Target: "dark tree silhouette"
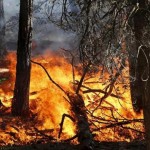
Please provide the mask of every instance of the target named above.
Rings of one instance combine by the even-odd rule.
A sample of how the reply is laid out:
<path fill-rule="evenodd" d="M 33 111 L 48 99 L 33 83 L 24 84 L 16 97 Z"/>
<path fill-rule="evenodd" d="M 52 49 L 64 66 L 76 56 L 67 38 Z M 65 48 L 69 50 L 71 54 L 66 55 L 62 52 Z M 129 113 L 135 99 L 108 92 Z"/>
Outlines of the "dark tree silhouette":
<path fill-rule="evenodd" d="M 12 103 L 12 114 L 18 116 L 27 116 L 29 113 L 29 92 L 30 76 L 31 64 L 30 60 L 31 50 L 32 29 L 32 14 L 33 0 L 20 0 L 20 7 L 19 26 L 18 40 L 17 57 L 16 74 L 16 78 L 14 91 L 14 95 Z"/>
<path fill-rule="evenodd" d="M 150 48 L 148 44 L 149 40 L 149 35 L 150 31 L 149 24 L 149 7 L 148 0 L 139 0 L 138 3 L 136 1 L 132 1 L 133 6 L 138 4 L 138 9 L 134 15 L 133 18 L 134 27 L 133 25 L 134 30 L 135 42 L 135 48 L 130 51 L 130 55 L 134 55 L 134 59 L 132 56 L 130 59 L 130 75 L 134 77 L 134 79 L 131 83 L 131 97 L 135 111 L 140 112 L 141 109 L 143 109 L 144 117 L 145 132 L 147 145 L 147 150 L 149 150 L 150 148 L 150 116 L 149 118 L 150 112 L 150 99 L 149 101 L 150 95 L 150 78 L 149 80 L 150 71 L 149 73 L 150 68 L 150 64 L 149 66 L 150 60 Z"/>
<path fill-rule="evenodd" d="M 5 35 L 5 20 L 4 13 L 3 0 L 0 0 L 0 56 L 1 58 L 6 54 L 6 50 Z"/>
<path fill-rule="evenodd" d="M 130 51 L 130 56 L 131 56 L 129 60 L 130 64 L 130 76 L 134 77 L 132 81 L 131 82 L 130 86 L 131 90 L 131 97 L 133 104 L 134 110 L 139 113 L 142 108 L 142 96 L 143 90 L 141 87 L 143 80 L 142 82 L 143 66 L 144 68 L 143 64 L 139 63 L 143 59 L 144 59 L 141 53 L 138 52 L 139 50 L 141 51 L 142 49 L 140 50 L 140 46 L 144 45 L 143 41 L 144 37 L 144 32 L 147 22 L 146 13 L 147 15 L 147 5 L 148 7 L 146 0 L 140 0 L 139 3 L 139 7 L 135 14 L 134 13 L 133 20 L 133 25 L 135 36 L 135 48 Z M 137 3 L 134 1 L 132 1 L 132 5 L 137 5 Z M 139 55 L 137 54 L 139 53 Z M 133 56 L 135 57 L 132 57 Z"/>
<path fill-rule="evenodd" d="M 135 34 L 136 46 L 137 56 L 136 74 L 137 74 L 135 82 L 135 86 L 134 88 L 136 89 L 135 94 L 138 94 L 138 97 L 136 97 L 137 105 L 138 109 L 139 109 L 143 108 L 144 118 L 145 131 L 147 146 L 147 150 L 149 150 L 150 148 L 150 105 L 150 99 L 149 101 L 150 95 L 150 78 L 149 80 L 150 72 L 150 48 L 148 42 L 149 42 L 149 38 L 148 38 L 150 33 L 149 22 L 149 4 L 148 0 L 140 0 L 138 1 L 139 5 L 139 8 L 137 12 L 135 13 L 134 18 L 134 26 Z M 133 91 L 131 89 L 131 95 Z"/>

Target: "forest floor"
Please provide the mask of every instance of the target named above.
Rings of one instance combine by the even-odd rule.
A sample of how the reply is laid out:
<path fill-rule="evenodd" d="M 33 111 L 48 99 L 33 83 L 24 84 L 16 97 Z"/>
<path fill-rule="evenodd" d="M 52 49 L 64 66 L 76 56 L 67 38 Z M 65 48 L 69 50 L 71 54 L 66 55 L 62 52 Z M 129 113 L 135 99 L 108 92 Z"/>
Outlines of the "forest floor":
<path fill-rule="evenodd" d="M 39 144 L 36 144 L 20 146 L 10 146 L 0 147 L 0 150 L 80 150 L 80 149 L 79 145 L 74 145 L 67 143 L 60 143 L 54 142 L 56 143 Z M 143 141 L 138 141 L 134 142 L 129 142 L 131 143 L 123 142 L 95 142 L 94 149 L 95 150 L 144 150 L 146 149 L 145 144 L 145 142 Z"/>

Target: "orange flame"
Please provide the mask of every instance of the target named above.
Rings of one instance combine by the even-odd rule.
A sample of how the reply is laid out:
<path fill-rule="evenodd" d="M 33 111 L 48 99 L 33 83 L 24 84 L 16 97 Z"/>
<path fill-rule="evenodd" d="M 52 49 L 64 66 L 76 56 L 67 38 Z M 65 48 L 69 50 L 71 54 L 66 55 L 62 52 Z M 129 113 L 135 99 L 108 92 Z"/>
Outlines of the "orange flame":
<path fill-rule="evenodd" d="M 91 89 L 100 89 L 105 91 L 104 89 L 108 83 L 101 82 L 99 73 L 91 74 L 87 76 L 81 93 L 84 99 L 87 109 L 89 110 L 88 115 L 91 129 L 95 135 L 95 139 L 99 140 L 112 141 L 130 141 L 140 137 L 142 135 L 137 135 L 136 129 L 137 130 L 143 131 L 143 125 L 140 121 L 135 123 L 134 118 L 139 119 L 143 118 L 141 114 L 135 114 L 132 107 L 130 97 L 129 87 L 124 88 L 125 85 L 129 86 L 129 81 L 124 81 L 125 83 L 121 85 L 119 81 L 114 90 L 113 93 L 120 93 L 121 98 L 117 98 L 113 96 L 108 96 L 98 108 L 100 98 L 105 94 L 100 92 L 84 92 L 88 87 Z M 11 118 L 11 124 L 6 120 L 10 117 L 1 117 L 0 123 L 5 122 L 7 123 L 3 123 L 4 129 L 0 128 L 0 136 L 2 137 L 3 141 L 7 141 L 7 144 L 14 144 L 14 140 L 12 140 L 12 135 L 10 135 L 10 132 L 14 134 L 13 137 L 17 137 L 17 139 L 20 139 L 19 144 L 29 143 L 36 140 L 38 136 L 31 136 L 26 132 L 30 132 L 36 128 L 43 131 L 47 130 L 51 131 L 50 134 L 57 139 L 58 134 L 63 113 L 64 114 L 71 114 L 70 110 L 70 106 L 65 98 L 65 94 L 52 83 L 49 79 L 44 71 L 39 65 L 33 64 L 31 73 L 30 96 L 30 107 L 32 114 L 36 117 L 28 123 L 21 121 L 19 127 L 17 127 L 18 120 L 21 118 Z M 73 86 L 72 67 L 70 63 L 61 56 L 55 54 L 50 51 L 48 51 L 41 56 L 37 56 L 32 59 L 35 61 L 40 63 L 45 67 L 52 77 L 65 91 L 69 91 L 73 92 Z M 15 52 L 8 53 L 7 59 L 10 60 L 9 71 L 9 79 L 1 83 L 0 96 L 1 101 L 5 107 L 11 107 L 11 100 L 13 96 L 13 92 L 15 77 L 15 67 L 16 61 L 14 60 L 15 56 Z M 65 139 L 74 136 L 76 131 L 76 126 L 70 119 L 66 119 L 63 127 L 63 131 L 61 139 Z M 75 72 L 75 80 L 80 80 L 81 76 L 78 69 Z M 127 77 L 128 75 L 128 70 L 126 67 L 123 74 Z M 116 125 L 122 123 L 121 127 Z M 108 74 L 104 74 L 105 77 L 108 77 Z M 4 145 L 1 142 L 0 145 Z M 129 121 L 129 123 L 125 122 Z M 14 127 L 16 124 L 16 128 Z"/>

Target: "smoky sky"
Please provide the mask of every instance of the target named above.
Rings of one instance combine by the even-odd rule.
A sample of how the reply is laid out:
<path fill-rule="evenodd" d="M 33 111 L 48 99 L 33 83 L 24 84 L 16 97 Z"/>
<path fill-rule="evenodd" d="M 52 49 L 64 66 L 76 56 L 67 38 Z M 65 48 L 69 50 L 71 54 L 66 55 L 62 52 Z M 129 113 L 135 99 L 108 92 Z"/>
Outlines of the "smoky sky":
<path fill-rule="evenodd" d="M 51 49 L 56 49 L 63 48 L 70 49 L 77 46 L 73 46 L 75 45 L 75 34 L 70 32 L 65 32 L 54 25 L 49 23 L 49 20 L 47 23 L 40 25 L 40 23 L 38 27 L 38 25 L 33 27 L 34 28 L 33 39 L 40 43 L 40 42 L 44 40 L 48 41 L 52 41 L 52 43 L 50 46 Z M 5 18 L 6 22 L 9 21 L 12 16 L 17 16 L 15 15 L 19 13 L 19 4 L 20 0 L 4 0 L 4 6 Z M 6 29 L 6 37 L 8 42 L 13 41 L 17 42 L 17 39 L 18 28 L 16 28 L 11 31 L 9 30 L 8 32 Z M 39 12 L 33 15 L 39 16 L 42 14 Z M 40 1 L 42 0 L 34 0 L 34 4 Z M 15 36 L 16 38 L 14 38 Z"/>
<path fill-rule="evenodd" d="M 5 17 L 6 21 L 12 16 L 19 12 L 19 0 L 5 0 L 3 1 L 4 3 Z"/>

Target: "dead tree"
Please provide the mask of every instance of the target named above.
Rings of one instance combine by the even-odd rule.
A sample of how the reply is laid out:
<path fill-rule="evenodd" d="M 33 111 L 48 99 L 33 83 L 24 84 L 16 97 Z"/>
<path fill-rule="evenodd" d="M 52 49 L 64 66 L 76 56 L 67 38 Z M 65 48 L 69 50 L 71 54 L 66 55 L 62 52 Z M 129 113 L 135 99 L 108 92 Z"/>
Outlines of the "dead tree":
<path fill-rule="evenodd" d="M 13 115 L 22 116 L 27 116 L 29 113 L 29 92 L 30 76 L 31 64 L 30 60 L 31 48 L 32 28 L 32 12 L 33 0 L 20 0 L 20 8 L 19 27 L 18 40 L 17 57 L 16 76 L 15 86 L 14 91 L 14 95 L 12 103 L 12 113 Z"/>

